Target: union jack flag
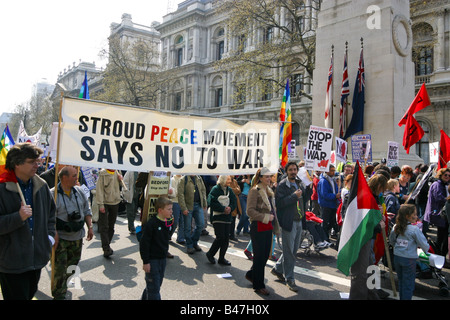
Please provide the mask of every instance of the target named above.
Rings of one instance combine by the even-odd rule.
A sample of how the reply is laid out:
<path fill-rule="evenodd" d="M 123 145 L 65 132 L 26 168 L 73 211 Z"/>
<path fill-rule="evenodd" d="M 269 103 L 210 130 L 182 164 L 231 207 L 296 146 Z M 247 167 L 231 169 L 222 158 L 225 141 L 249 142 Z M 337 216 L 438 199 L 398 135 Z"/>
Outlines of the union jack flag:
<path fill-rule="evenodd" d="M 364 117 L 365 95 L 365 82 L 363 52 L 363 48 L 361 48 L 360 58 L 354 91 L 353 94 L 352 108 L 353 110 L 352 118 L 348 127 L 347 128 L 343 139 L 345 140 L 351 136 L 359 132 L 364 130 Z"/>
<path fill-rule="evenodd" d="M 348 97 L 350 93 L 349 84 L 348 72 L 347 61 L 347 53 L 345 53 L 344 58 L 343 78 L 342 85 L 341 94 L 340 113 L 339 132 L 339 136 L 341 139 L 344 135 L 345 128 L 346 126 L 347 102 L 347 97 Z"/>

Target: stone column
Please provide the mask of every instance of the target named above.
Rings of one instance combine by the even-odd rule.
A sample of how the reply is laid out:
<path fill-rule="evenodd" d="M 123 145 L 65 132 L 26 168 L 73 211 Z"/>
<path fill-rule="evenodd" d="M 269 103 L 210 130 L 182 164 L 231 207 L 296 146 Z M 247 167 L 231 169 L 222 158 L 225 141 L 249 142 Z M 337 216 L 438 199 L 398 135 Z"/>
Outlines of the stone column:
<path fill-rule="evenodd" d="M 333 127 L 336 136 L 339 126 L 339 106 L 344 56 L 345 42 L 348 41 L 348 71 L 350 86 L 350 95 L 348 101 L 352 102 L 359 61 L 361 45 L 360 38 L 364 40 L 365 89 L 364 130 L 357 134 L 371 134 L 373 161 L 378 161 L 387 155 L 387 141 L 397 141 L 400 145 L 400 163 L 418 164 L 423 161 L 414 154 L 415 147 L 411 148 L 410 155 L 406 155 L 402 145 L 404 126 L 399 128 L 398 123 L 415 97 L 414 76 L 414 65 L 412 61 L 412 33 L 409 21 L 409 0 L 380 0 L 375 2 L 371 0 L 341 0 L 338 6 L 336 1 L 324 1 L 318 17 L 318 24 L 316 40 L 316 67 L 314 73 L 312 124 L 323 127 L 326 89 L 331 50 L 331 46 L 334 45 L 334 112 Z M 352 106 L 348 106 L 348 124 L 352 115 Z M 351 160 L 351 147 L 349 147 L 349 157 Z M 351 142 L 350 137 L 347 142 Z"/>

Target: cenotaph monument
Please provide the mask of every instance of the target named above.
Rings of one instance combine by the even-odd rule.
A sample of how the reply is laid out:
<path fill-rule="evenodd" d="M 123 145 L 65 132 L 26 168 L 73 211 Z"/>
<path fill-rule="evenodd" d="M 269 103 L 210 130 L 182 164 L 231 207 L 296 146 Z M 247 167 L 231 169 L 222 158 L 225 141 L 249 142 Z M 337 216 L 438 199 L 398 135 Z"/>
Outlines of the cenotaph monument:
<path fill-rule="evenodd" d="M 312 125 L 325 127 L 324 121 L 328 74 L 333 46 L 334 46 L 333 65 L 333 101 L 332 124 L 335 136 L 339 134 L 339 115 L 344 59 L 347 41 L 348 74 L 350 93 L 348 97 L 347 126 L 350 122 L 353 110 L 351 105 L 360 58 L 361 47 L 363 47 L 365 82 L 364 126 L 362 131 L 355 134 L 371 134 L 372 143 L 372 161 L 378 161 L 387 157 L 388 141 L 396 141 L 399 145 L 400 157 L 400 165 L 409 164 L 414 166 L 423 161 L 414 153 L 415 145 L 407 155 L 402 145 L 404 126 L 399 128 L 398 123 L 415 97 L 415 88 L 414 65 L 412 61 L 412 35 L 408 0 L 327 0 L 322 2 L 321 10 L 318 16 L 318 26 L 316 34 L 316 67 L 314 73 Z M 348 156 L 351 161 L 351 138 L 348 138 Z"/>

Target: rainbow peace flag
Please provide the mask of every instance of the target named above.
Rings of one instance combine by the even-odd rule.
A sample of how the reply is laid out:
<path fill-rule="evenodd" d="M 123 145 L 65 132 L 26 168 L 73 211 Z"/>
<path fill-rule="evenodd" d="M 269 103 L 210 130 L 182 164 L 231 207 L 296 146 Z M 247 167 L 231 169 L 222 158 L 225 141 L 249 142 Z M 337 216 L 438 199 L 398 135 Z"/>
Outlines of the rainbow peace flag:
<path fill-rule="evenodd" d="M 290 95 L 289 80 L 287 80 L 282 102 L 280 113 L 280 124 L 281 122 L 280 131 L 280 145 L 279 149 L 280 161 L 281 166 L 283 167 L 287 164 L 288 160 L 288 152 L 290 152 L 292 136 L 292 127 L 291 108 Z"/>
<path fill-rule="evenodd" d="M 0 174 L 4 173 L 5 169 L 6 159 L 7 154 L 11 147 L 15 144 L 10 132 L 7 124 L 2 135 L 0 143 Z"/>

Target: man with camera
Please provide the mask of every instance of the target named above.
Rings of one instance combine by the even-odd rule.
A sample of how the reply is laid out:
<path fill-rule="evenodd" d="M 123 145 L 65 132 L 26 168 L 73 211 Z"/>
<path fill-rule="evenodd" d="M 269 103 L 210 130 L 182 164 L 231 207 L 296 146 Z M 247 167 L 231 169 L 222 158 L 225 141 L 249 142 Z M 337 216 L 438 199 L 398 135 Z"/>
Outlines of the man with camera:
<path fill-rule="evenodd" d="M 69 267 L 77 265 L 81 257 L 83 238 L 85 235 L 84 223 L 88 228 L 87 240 L 89 241 L 93 238 L 92 219 L 92 215 L 87 197 L 77 183 L 78 178 L 77 169 L 71 166 L 65 166 L 59 173 L 60 184 L 58 183 L 56 191 L 53 187 L 51 190 L 57 200 L 56 223 L 57 234 L 55 246 L 56 246 L 54 266 L 54 278 L 52 290 L 52 294 L 55 300 L 65 299 L 67 288 L 67 280 L 71 273 L 67 271 Z"/>

